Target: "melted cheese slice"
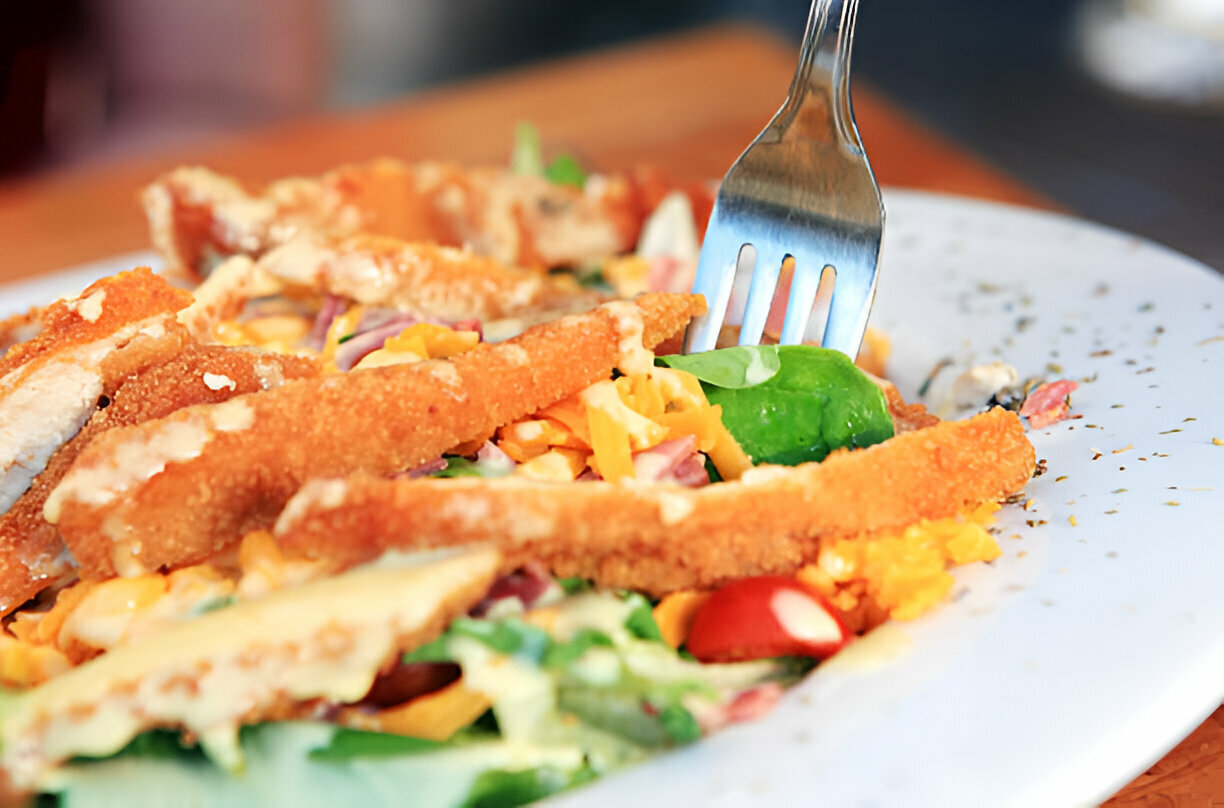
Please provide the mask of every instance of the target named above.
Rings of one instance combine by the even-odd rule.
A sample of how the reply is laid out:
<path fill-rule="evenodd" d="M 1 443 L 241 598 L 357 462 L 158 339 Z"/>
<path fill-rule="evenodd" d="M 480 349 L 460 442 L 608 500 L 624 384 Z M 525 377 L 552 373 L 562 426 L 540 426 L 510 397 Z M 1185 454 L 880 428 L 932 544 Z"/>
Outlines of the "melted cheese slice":
<path fill-rule="evenodd" d="M 405 648 L 428 639 L 452 617 L 465 611 L 485 594 L 501 562 L 496 549 L 476 549 L 430 557 L 426 564 L 398 555 L 349 572 L 201 615 L 133 644 L 115 649 L 22 695 L 6 709 L 0 727 L 0 763 L 17 787 L 34 787 L 52 766 L 75 755 L 102 756 L 113 754 L 143 730 L 157 726 L 177 726 L 196 734 L 215 761 L 235 769 L 242 766 L 236 728 L 295 702 L 316 700 L 345 703 L 363 698 L 381 667 Z"/>

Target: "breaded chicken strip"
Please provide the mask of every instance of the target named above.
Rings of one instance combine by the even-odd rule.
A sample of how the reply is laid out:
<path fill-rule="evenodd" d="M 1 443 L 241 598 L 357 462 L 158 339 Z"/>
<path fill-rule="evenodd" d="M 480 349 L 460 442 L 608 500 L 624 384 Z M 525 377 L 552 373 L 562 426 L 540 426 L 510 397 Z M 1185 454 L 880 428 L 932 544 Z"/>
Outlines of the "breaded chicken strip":
<path fill-rule="evenodd" d="M 508 265 L 541 269 L 562 266 L 577 266 L 626 252 L 636 243 L 643 221 L 672 186 L 656 172 L 599 178 L 581 189 L 497 168 L 465 169 L 442 163 L 411 164 L 383 158 L 369 163 L 343 166 L 315 178 L 290 178 L 270 184 L 261 194 L 251 194 L 235 180 L 198 167 L 181 167 L 160 177 L 143 191 L 143 199 L 153 244 L 167 260 L 170 270 L 196 277 L 206 274 L 214 260 L 238 254 L 254 257 L 306 231 L 342 236 L 361 232 L 470 249 Z M 695 184 L 682 189 L 692 202 L 701 231 L 711 203 L 709 189 Z"/>
<path fill-rule="evenodd" d="M 823 461 L 794 467 L 759 466 L 738 480 L 696 488 L 654 483 L 555 483 L 521 477 L 387 480 L 367 475 L 309 482 L 289 503 L 274 528 L 283 547 L 345 567 L 376 557 L 389 548 L 414 549 L 488 542 L 500 546 L 507 571 L 532 559 L 544 563 L 555 575 L 587 578 L 604 587 L 621 587 L 659 595 L 680 589 L 713 587 L 744 576 L 791 572 L 816 559 L 821 541 L 901 528 L 923 520 L 953 516 L 981 502 L 1003 499 L 1019 490 L 1034 472 L 1034 451 L 1016 414 L 998 408 L 965 421 L 947 422 L 902 434 L 867 449 L 834 452 Z"/>
<path fill-rule="evenodd" d="M 6 511 L 22 495 L 56 449 L 77 433 L 96 409 L 99 398 L 110 394 L 128 374 L 165 360 L 180 351 L 188 337 L 185 329 L 176 322 L 176 312 L 190 303 L 190 295 L 169 285 L 166 281 L 144 268 L 100 280 L 86 289 L 79 297 L 54 303 L 42 313 L 42 330 L 31 340 L 12 347 L 0 359 L 0 514 Z"/>
<path fill-rule="evenodd" d="M 270 526 L 290 497 L 309 478 L 345 475 L 360 471 L 386 476 L 429 462 L 457 444 L 487 437 L 493 430 L 608 377 L 614 367 L 637 373 L 653 361 L 649 349 L 682 329 L 705 306 L 700 296 L 650 294 L 537 326 L 504 343 L 484 344 L 450 359 L 366 369 L 329 377 L 291 382 L 275 390 L 238 397 L 222 404 L 192 407 L 141 425 L 111 430 L 90 443 L 46 502 L 44 517 L 57 524 L 84 577 L 102 577 L 199 562 L 254 528 Z"/>
<path fill-rule="evenodd" d="M 273 184 L 260 196 L 252 195 L 236 180 L 204 168 L 183 166 L 164 174 L 142 191 L 142 199 L 153 245 L 166 262 L 166 271 L 170 274 L 197 280 L 208 274 L 216 262 L 232 255 L 256 256 L 298 232 L 316 229 L 324 207 L 322 184 L 315 180 L 286 180 Z"/>
<path fill-rule="evenodd" d="M 256 262 L 256 269 L 287 283 L 313 288 L 366 305 L 391 307 L 426 319 L 486 321 L 583 311 L 607 300 L 607 296 L 581 287 L 571 276 L 551 275 L 507 266 L 491 258 L 481 257 L 462 249 L 363 234 L 341 238 L 301 235 L 268 252 Z"/>
<path fill-rule="evenodd" d="M 217 327 L 222 321 L 239 317 L 246 303 L 255 298 L 280 294 L 284 289 L 284 283 L 265 272 L 248 256 L 235 256 L 223 262 L 193 289 L 193 303 L 179 313 L 179 321 L 201 342 L 213 342 L 217 340 Z"/>
<path fill-rule="evenodd" d="M 41 307 L 35 306 L 21 313 L 15 314 L 0 321 L 0 357 L 4 356 L 7 351 L 14 346 L 32 339 L 42 330 L 42 320 L 45 310 Z"/>
<path fill-rule="evenodd" d="M 893 422 L 895 434 L 899 435 L 908 432 L 933 426 L 940 423 L 940 419 L 928 411 L 924 405 L 916 403 L 907 403 L 892 382 L 868 372 L 863 371 L 884 393 L 886 404 Z"/>
<path fill-rule="evenodd" d="M 249 349 L 192 345 L 169 361 L 133 375 L 114 391 L 107 406 L 97 412 L 78 434 L 56 452 L 22 497 L 0 519 L 0 617 L 7 613 L 72 571 L 75 565 L 56 528 L 43 518 L 44 502 L 79 455 L 100 434 L 117 427 L 134 425 L 168 415 L 186 406 L 225 401 L 237 395 L 275 388 L 290 380 L 316 376 L 320 372 L 316 360 Z"/>

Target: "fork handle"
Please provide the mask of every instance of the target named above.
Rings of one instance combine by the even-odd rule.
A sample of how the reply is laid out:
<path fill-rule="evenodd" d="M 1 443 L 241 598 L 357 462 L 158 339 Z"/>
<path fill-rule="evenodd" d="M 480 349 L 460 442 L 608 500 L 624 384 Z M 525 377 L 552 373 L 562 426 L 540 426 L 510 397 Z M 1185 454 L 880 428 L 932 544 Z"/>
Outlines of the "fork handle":
<path fill-rule="evenodd" d="M 862 153 L 863 149 L 853 114 L 849 84 L 851 54 L 859 0 L 813 0 L 806 26 L 798 64 L 785 102 L 762 134 L 762 140 L 780 141 L 793 138 L 836 143 L 856 154 Z"/>

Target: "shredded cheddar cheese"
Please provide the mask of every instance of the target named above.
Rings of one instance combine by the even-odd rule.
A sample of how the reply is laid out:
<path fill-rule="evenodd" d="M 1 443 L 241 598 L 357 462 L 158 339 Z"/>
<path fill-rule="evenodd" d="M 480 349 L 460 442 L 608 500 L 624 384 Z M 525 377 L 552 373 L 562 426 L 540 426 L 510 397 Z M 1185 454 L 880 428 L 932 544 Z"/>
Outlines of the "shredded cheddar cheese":
<path fill-rule="evenodd" d="M 364 357 L 355 365 L 356 369 L 420 361 L 437 358 L 445 358 L 471 349 L 479 343 L 480 334 L 473 331 L 456 331 L 446 326 L 432 323 L 417 323 L 407 327 L 397 335 L 386 339 L 383 346 Z"/>
<path fill-rule="evenodd" d="M 711 593 L 692 590 L 681 590 L 664 596 L 653 609 L 653 616 L 665 642 L 673 648 L 681 647 L 687 638 L 697 612 L 709 597 Z"/>
<path fill-rule="evenodd" d="M 447 741 L 459 730 L 470 724 L 492 706 L 492 702 L 486 695 L 467 688 L 460 679 L 438 690 L 413 699 L 403 704 L 373 713 L 364 712 L 359 709 L 346 709 L 339 712 L 338 723 L 358 729 L 404 735 L 440 742 Z"/>
<path fill-rule="evenodd" d="M 896 534 L 861 536 L 835 540 L 822 547 L 816 563 L 800 570 L 799 577 L 830 598 L 844 611 L 854 611 L 864 598 L 870 599 L 887 617 L 904 620 L 916 618 L 942 602 L 950 592 L 954 581 L 947 568 L 977 561 L 993 560 L 1002 553 L 987 529 L 999 505 L 988 503 L 962 516 L 917 523 Z"/>
<path fill-rule="evenodd" d="M 669 368 L 652 368 L 648 373 L 628 375 L 595 383 L 577 394 L 552 405 L 529 417 L 500 428 L 496 444 L 519 464 L 516 473 L 543 479 L 575 479 L 587 466 L 611 481 L 636 478 L 633 456 L 669 440 L 694 437 L 696 450 L 709 456 L 724 481 L 737 479 L 752 463 L 722 422 L 720 407 L 709 404 L 698 380 L 689 373 Z"/>
<path fill-rule="evenodd" d="M 341 314 L 335 317 L 328 328 L 320 355 L 324 368 L 333 372 L 337 370 L 334 363 L 336 351 L 343 339 L 350 338 L 355 333 L 365 311 L 364 306 L 354 305 Z"/>

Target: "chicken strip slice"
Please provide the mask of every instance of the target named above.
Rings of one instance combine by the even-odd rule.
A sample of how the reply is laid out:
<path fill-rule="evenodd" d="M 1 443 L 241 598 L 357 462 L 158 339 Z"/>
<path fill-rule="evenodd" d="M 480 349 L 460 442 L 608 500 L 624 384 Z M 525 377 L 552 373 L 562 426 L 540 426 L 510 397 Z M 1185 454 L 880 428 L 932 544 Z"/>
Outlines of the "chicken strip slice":
<path fill-rule="evenodd" d="M 76 436 L 58 449 L 28 489 L 0 519 L 0 617 L 74 571 L 75 562 L 62 541 L 59 530 L 42 517 L 46 499 L 87 445 L 100 435 L 113 428 L 133 425 L 166 416 L 186 406 L 224 401 L 237 395 L 275 388 L 290 380 L 317 376 L 320 368 L 314 359 L 220 346 L 191 345 L 172 359 L 132 375 L 111 394 L 107 406 L 97 411 Z"/>
<path fill-rule="evenodd" d="M 502 549 L 506 571 L 529 561 L 541 561 L 554 575 L 587 578 L 604 587 L 621 587 L 659 595 L 680 589 L 713 587 L 744 576 L 790 573 L 816 558 L 822 541 L 902 528 L 922 520 L 953 516 L 981 503 L 1002 499 L 1018 491 L 1035 471 L 1034 451 L 1016 414 L 998 408 L 964 421 L 950 421 L 903 433 L 867 449 L 835 451 L 822 462 L 794 466 L 758 466 L 738 480 L 696 488 L 660 483 L 546 482 L 524 477 L 386 480 L 367 475 L 312 481 L 290 500 L 274 530 L 284 548 L 345 567 L 372 558 L 390 548 L 413 549 L 494 542 Z"/>
<path fill-rule="evenodd" d="M 45 502 L 44 517 L 58 526 L 84 577 L 104 577 L 200 562 L 254 528 L 271 526 L 287 501 L 307 479 L 365 472 L 387 476 L 427 463 L 458 444 L 485 438 L 495 429 L 608 377 L 615 367 L 633 373 L 650 366 L 653 346 L 678 332 L 705 307 L 700 295 L 646 294 L 633 301 L 619 301 L 531 328 L 504 343 L 484 344 L 450 359 L 373 368 L 335 376 L 290 382 L 277 389 L 238 397 L 220 404 L 190 407 L 141 425 L 110 430 L 89 444 Z"/>
<path fill-rule="evenodd" d="M 474 318 L 482 323 L 509 318 L 537 318 L 585 310 L 607 300 L 609 296 L 583 288 L 571 276 L 551 275 L 505 265 L 494 259 L 478 256 L 469 251 L 422 242 L 406 242 L 391 238 L 363 234 L 341 238 L 301 235 L 262 255 L 254 268 L 287 283 L 313 288 L 366 305 L 391 307 L 419 317 L 455 322 Z"/>
<path fill-rule="evenodd" d="M 57 301 L 42 313 L 42 330 L 31 340 L 12 347 L 0 359 L 0 513 L 6 512 L 42 471 L 51 455 L 80 429 L 97 408 L 99 398 L 109 395 L 128 374 L 165 360 L 180 351 L 188 338 L 186 330 L 176 322 L 176 312 L 189 304 L 191 295 L 172 286 L 145 267 L 97 281 L 76 298 Z"/>
<path fill-rule="evenodd" d="M 0 357 L 3 357 L 8 350 L 16 345 L 33 339 L 41 332 L 44 309 L 36 305 L 24 311 L 10 316 L 0 321 Z"/>
<path fill-rule="evenodd" d="M 256 257 L 303 232 L 347 236 L 361 232 L 470 249 L 508 265 L 542 269 L 578 266 L 630 251 L 636 242 L 644 221 L 664 195 L 676 188 L 656 171 L 594 178 L 582 189 L 498 168 L 465 169 L 446 163 L 409 164 L 390 158 L 340 167 L 315 178 L 289 178 L 272 183 L 258 195 L 248 191 L 236 180 L 199 167 L 182 167 L 162 175 L 145 189 L 142 196 L 153 244 L 165 258 L 171 271 L 197 278 L 207 274 L 215 260 L 238 254 Z M 679 189 L 690 199 L 700 232 L 713 200 L 709 188 L 692 183 Z"/>

